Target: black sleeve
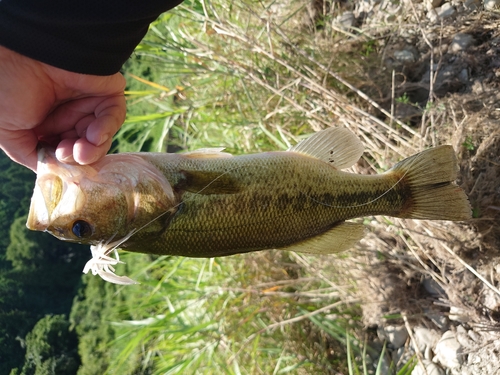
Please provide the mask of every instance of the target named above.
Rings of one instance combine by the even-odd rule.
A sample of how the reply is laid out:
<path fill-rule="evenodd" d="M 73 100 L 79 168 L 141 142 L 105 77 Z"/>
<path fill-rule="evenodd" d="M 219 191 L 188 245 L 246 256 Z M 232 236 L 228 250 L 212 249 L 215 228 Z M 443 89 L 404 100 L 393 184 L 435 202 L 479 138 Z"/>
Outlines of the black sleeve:
<path fill-rule="evenodd" d="M 0 0 L 0 45 L 37 60 L 66 70 L 81 73 L 99 75 L 109 75 L 118 72 L 124 63 L 147 32 L 149 24 L 165 11 L 177 6 L 183 0 Z"/>

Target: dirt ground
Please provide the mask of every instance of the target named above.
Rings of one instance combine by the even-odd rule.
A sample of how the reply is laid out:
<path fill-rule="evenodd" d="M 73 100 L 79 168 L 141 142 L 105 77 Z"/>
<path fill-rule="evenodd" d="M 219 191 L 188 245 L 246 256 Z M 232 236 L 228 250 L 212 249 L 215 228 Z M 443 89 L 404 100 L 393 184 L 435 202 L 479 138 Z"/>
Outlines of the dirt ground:
<path fill-rule="evenodd" d="M 387 226 L 375 221 L 371 224 L 371 232 L 362 243 L 359 255 L 368 266 L 353 273 L 359 288 L 359 297 L 364 301 L 363 318 L 366 326 L 377 329 L 378 337 L 374 342 L 388 340 L 387 374 L 391 360 L 402 365 L 415 353 L 419 359 L 419 364 L 412 374 L 500 374 L 500 19 L 500 2 L 467 0 L 408 2 L 399 3 L 386 0 L 356 0 L 351 3 L 336 3 L 314 2 L 309 9 L 309 16 L 313 21 L 336 5 L 336 27 L 346 33 L 366 32 L 377 38 L 378 71 L 386 83 L 362 87 L 375 101 L 402 121 L 417 129 L 434 144 L 452 144 L 457 151 L 460 169 L 458 184 L 468 193 L 473 212 L 473 219 L 464 223 L 428 222 L 413 220 L 397 220 L 392 224 L 393 233 L 387 233 Z M 394 71 L 392 82 L 387 83 L 388 73 Z"/>

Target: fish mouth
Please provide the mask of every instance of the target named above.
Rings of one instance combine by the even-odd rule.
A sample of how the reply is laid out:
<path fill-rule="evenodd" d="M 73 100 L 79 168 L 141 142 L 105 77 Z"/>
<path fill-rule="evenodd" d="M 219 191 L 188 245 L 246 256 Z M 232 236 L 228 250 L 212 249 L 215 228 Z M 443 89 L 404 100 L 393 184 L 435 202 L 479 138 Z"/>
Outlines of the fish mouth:
<path fill-rule="evenodd" d="M 63 181 L 58 175 L 51 173 L 47 167 L 50 164 L 58 163 L 55 157 L 55 153 L 44 148 L 40 148 L 38 152 L 37 177 L 32 197 L 26 225 L 30 230 L 45 231 L 48 227 L 50 223 L 50 218 L 54 209 L 60 201 L 63 189 Z"/>
<path fill-rule="evenodd" d="M 40 231 L 45 231 L 48 227 L 50 223 L 50 218 L 52 213 L 59 202 L 60 201 L 63 188 L 62 180 L 56 175 L 46 176 L 41 181 L 37 180 L 34 190 L 30 206 L 27 222 L 28 229 Z"/>
<path fill-rule="evenodd" d="M 81 209 L 86 200 L 86 196 L 81 187 L 82 181 L 85 177 L 95 175 L 96 170 L 90 166 L 74 165 L 63 163 L 56 158 L 55 154 L 55 150 L 41 147 L 38 151 L 37 176 L 33 193 L 26 225 L 28 229 L 38 231 L 52 231 L 53 220 L 60 216 L 71 215 Z M 57 238 L 65 237 L 56 230 L 58 234 L 54 234 Z"/>

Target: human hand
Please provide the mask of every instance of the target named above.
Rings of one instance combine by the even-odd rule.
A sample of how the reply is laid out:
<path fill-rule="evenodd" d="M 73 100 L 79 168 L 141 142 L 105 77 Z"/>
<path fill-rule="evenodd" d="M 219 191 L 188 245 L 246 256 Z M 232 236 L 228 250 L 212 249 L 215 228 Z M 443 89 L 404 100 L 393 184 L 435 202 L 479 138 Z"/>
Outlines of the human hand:
<path fill-rule="evenodd" d="M 124 92 L 125 78 L 119 73 L 109 76 L 86 75 L 67 71 L 48 65 L 24 56 L 0 46 L 0 146 L 11 159 L 36 171 L 37 159 L 37 146 L 40 140 L 56 148 L 56 157 L 63 162 L 70 163 L 89 164 L 102 158 L 110 148 L 113 136 L 124 122 L 126 111 Z"/>

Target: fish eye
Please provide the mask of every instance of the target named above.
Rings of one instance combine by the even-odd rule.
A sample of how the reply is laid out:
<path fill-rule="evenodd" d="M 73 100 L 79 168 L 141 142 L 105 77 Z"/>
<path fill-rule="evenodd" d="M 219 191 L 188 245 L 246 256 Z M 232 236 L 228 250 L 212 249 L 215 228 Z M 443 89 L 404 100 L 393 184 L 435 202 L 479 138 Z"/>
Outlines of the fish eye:
<path fill-rule="evenodd" d="M 93 232 L 93 229 L 91 225 L 87 222 L 83 220 L 78 220 L 74 222 L 72 227 L 72 231 L 75 236 L 79 238 L 85 238 L 91 236 Z"/>

